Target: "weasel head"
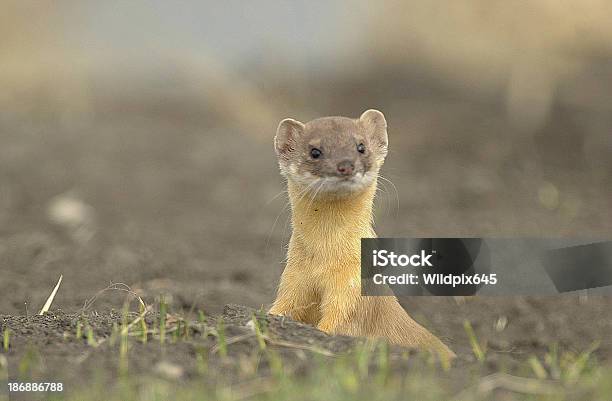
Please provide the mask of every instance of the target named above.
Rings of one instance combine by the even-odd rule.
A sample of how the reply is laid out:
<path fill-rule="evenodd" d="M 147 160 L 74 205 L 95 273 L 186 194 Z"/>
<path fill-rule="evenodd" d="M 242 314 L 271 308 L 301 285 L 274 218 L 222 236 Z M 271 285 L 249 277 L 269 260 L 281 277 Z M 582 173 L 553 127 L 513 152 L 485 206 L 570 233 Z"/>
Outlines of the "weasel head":
<path fill-rule="evenodd" d="M 387 126 L 384 115 L 380 111 L 371 109 L 366 111 L 357 119 L 342 117 L 326 117 L 313 120 L 304 124 L 293 119 L 285 119 L 280 122 L 274 142 L 281 172 L 287 179 L 304 191 L 315 195 L 330 195 L 345 196 L 363 191 L 373 186 L 386 156 L 388 147 Z"/>

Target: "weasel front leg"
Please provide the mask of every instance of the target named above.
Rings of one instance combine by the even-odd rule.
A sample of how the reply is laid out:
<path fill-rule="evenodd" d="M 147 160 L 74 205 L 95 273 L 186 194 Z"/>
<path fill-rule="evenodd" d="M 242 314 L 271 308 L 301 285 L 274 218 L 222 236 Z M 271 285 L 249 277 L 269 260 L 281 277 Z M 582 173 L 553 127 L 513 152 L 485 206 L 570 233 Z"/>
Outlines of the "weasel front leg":
<path fill-rule="evenodd" d="M 320 308 L 321 312 L 321 318 L 317 326 L 318 329 L 330 334 L 337 334 L 354 335 L 351 329 L 358 305 L 360 294 L 360 288 L 349 280 L 346 283 L 337 285 L 327 290 L 322 300 Z"/>
<path fill-rule="evenodd" d="M 270 314 L 288 316 L 298 321 L 315 324 L 319 317 L 312 311 L 316 311 L 317 302 L 314 289 L 310 288 L 307 283 L 293 276 L 292 270 L 288 265 L 281 277 L 277 296 L 269 312 Z"/>

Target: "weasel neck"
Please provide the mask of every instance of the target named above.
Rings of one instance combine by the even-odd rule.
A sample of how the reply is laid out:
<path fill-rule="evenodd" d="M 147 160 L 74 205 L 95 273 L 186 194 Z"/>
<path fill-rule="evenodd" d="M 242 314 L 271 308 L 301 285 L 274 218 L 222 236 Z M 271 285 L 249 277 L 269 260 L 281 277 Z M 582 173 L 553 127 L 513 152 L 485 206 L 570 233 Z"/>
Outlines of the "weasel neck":
<path fill-rule="evenodd" d="M 345 196 L 319 195 L 314 199 L 308 194 L 303 194 L 303 188 L 288 180 L 288 192 L 292 209 L 292 221 L 293 231 L 290 247 L 297 246 L 306 250 L 333 255 L 337 255 L 345 250 L 352 252 L 356 249 L 360 249 L 360 238 L 376 236 L 372 227 L 373 221 L 373 202 L 376 191 L 376 181 L 370 186 L 362 191 Z"/>

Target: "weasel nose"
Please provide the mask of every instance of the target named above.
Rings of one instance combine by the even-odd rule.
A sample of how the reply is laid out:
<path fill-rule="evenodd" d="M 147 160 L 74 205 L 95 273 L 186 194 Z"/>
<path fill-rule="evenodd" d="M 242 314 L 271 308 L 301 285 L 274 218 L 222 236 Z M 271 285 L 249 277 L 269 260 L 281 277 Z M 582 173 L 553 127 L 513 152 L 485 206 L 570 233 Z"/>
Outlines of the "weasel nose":
<path fill-rule="evenodd" d="M 345 160 L 338 163 L 337 168 L 339 174 L 343 176 L 348 176 L 353 174 L 354 169 L 354 165 L 352 161 L 348 160 Z"/>

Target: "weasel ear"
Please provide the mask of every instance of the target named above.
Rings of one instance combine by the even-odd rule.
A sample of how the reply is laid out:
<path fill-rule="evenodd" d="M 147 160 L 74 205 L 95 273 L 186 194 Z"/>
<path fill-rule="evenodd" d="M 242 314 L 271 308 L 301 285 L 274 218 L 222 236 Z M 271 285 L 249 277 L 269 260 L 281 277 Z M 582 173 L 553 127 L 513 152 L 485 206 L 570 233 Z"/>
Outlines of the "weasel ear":
<path fill-rule="evenodd" d="M 380 146 L 386 150 L 388 146 L 387 125 L 385 117 L 382 112 L 374 109 L 369 109 L 360 116 L 359 120 L 365 128 L 368 135 L 374 139 Z"/>
<path fill-rule="evenodd" d="M 279 123 L 274 141 L 274 145 L 277 156 L 287 159 L 290 153 L 294 150 L 297 139 L 304 131 L 304 124 L 296 120 L 290 118 L 286 118 Z"/>

